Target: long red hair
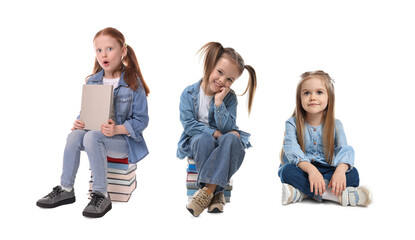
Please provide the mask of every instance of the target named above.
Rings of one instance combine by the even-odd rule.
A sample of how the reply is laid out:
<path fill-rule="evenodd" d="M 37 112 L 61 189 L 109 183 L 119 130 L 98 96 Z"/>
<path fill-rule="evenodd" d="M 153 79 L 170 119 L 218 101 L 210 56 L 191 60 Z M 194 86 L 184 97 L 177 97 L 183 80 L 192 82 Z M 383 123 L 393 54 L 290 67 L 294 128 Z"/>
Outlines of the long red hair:
<path fill-rule="evenodd" d="M 150 91 L 146 83 L 143 78 L 136 56 L 133 50 L 130 46 L 125 43 L 125 37 L 121 32 L 114 28 L 109 27 L 99 31 L 95 36 L 94 40 L 98 37 L 104 35 L 109 36 L 113 38 L 119 43 L 121 47 L 127 47 L 127 53 L 121 62 L 120 66 L 115 72 L 121 73 L 120 72 L 124 71 L 124 80 L 131 89 L 136 90 L 140 87 L 137 78 L 137 76 L 139 80 L 146 93 L 147 97 Z M 92 75 L 88 76 L 87 79 L 94 74 L 100 72 L 102 69 L 96 58 L 95 61 Z"/>

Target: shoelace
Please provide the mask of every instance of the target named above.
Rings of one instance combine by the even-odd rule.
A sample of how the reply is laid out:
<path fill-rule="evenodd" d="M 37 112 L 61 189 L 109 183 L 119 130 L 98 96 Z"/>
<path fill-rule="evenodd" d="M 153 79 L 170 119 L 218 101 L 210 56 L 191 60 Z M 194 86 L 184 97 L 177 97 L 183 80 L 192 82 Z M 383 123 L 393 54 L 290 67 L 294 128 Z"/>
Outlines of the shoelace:
<path fill-rule="evenodd" d="M 101 204 L 105 197 L 101 195 L 95 193 L 91 193 L 90 196 L 91 196 L 91 200 L 89 204 L 87 205 L 92 205 L 96 207 L 99 207 L 100 203 Z"/>
<path fill-rule="evenodd" d="M 61 194 L 64 190 L 58 186 L 57 186 L 53 188 L 52 192 L 50 192 L 47 196 L 46 194 L 45 198 L 53 198 Z"/>
<path fill-rule="evenodd" d="M 345 206 L 349 205 L 354 206 L 356 206 L 357 201 L 356 194 L 357 196 L 357 192 L 356 189 L 346 189 L 342 194 L 342 205 Z"/>
<path fill-rule="evenodd" d="M 205 208 L 208 206 L 209 206 L 210 202 L 211 199 L 210 199 L 208 194 L 204 191 L 199 190 L 198 194 L 194 197 L 195 202 L 199 205 Z"/>

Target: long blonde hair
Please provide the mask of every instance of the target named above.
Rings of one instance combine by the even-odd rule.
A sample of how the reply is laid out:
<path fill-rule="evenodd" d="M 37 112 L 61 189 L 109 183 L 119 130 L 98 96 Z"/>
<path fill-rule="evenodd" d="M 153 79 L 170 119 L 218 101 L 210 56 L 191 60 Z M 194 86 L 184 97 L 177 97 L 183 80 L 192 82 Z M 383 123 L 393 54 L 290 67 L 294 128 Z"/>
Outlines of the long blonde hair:
<path fill-rule="evenodd" d="M 304 81 L 308 80 L 314 77 L 320 78 L 324 84 L 327 90 L 328 98 L 328 103 L 323 116 L 324 120 L 323 125 L 323 148 L 326 161 L 330 166 L 333 160 L 334 152 L 335 126 L 335 93 L 334 89 L 333 80 L 328 74 L 321 70 L 306 72 L 301 75 L 301 79 L 297 86 L 296 93 L 296 107 L 291 117 L 295 117 L 296 121 L 297 141 L 301 148 L 304 153 L 306 152 L 305 146 L 306 146 L 304 133 L 306 112 L 302 107 L 301 98 L 301 87 Z M 281 154 L 281 161 L 283 164 L 283 157 L 284 153 L 282 149 Z"/>
<path fill-rule="evenodd" d="M 204 73 L 202 81 L 202 84 L 207 84 L 209 77 L 215 66 L 220 58 L 224 55 L 228 57 L 235 62 L 238 67 L 239 71 L 239 77 L 245 68 L 249 73 L 249 79 L 248 84 L 246 89 L 242 95 L 248 92 L 248 113 L 250 113 L 256 89 L 257 84 L 257 80 L 255 71 L 253 67 L 249 65 L 245 65 L 242 57 L 232 48 L 224 48 L 220 43 L 216 42 L 209 42 L 202 47 L 198 52 L 204 57 Z"/>

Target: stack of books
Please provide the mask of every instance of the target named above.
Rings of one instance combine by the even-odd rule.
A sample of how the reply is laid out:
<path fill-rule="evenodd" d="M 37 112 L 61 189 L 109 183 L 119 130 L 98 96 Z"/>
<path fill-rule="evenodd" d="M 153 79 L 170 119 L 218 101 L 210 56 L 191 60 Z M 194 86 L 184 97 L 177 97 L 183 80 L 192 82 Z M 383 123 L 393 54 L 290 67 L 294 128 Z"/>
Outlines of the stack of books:
<path fill-rule="evenodd" d="M 137 168 L 136 164 L 129 164 L 128 158 L 118 159 L 107 157 L 108 167 L 107 171 L 107 175 L 108 185 L 107 190 L 110 196 L 111 201 L 128 202 L 131 196 L 137 185 L 136 180 L 136 174 L 135 172 Z M 91 176 L 90 185 L 89 190 L 92 191 L 92 185 L 93 181 Z"/>
<path fill-rule="evenodd" d="M 186 183 L 187 191 L 188 201 L 191 201 L 194 194 L 199 188 L 196 185 L 197 180 L 198 176 L 198 172 L 197 172 L 194 159 L 187 158 L 187 162 L 188 160 L 187 171 L 187 176 Z M 231 179 L 225 189 L 224 194 L 227 203 L 231 202 L 230 201 L 231 193 L 233 186 L 233 180 Z"/>

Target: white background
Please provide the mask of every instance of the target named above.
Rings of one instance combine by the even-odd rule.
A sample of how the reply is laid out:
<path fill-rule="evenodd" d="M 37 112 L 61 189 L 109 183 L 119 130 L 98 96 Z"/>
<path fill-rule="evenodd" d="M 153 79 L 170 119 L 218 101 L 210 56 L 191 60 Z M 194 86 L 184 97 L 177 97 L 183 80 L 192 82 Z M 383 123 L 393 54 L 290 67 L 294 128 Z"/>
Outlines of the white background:
<path fill-rule="evenodd" d="M 414 9 L 409 1 L 175 1 L 72 1 L 15 1 L 1 4 L 0 24 L 1 101 L 1 153 L 0 196 L 1 239 L 15 239 L 27 236 L 44 239 L 129 238 L 153 239 L 168 238 L 179 239 L 240 238 L 275 239 L 283 237 L 320 239 L 389 238 L 409 238 L 411 222 L 403 216 L 415 214 L 413 200 L 414 137 L 412 96 L 414 89 Z M 87 195 L 89 175 L 87 156 L 83 153 L 75 187 L 77 199 L 76 203 L 54 209 L 39 209 L 34 203 L 59 183 L 64 145 L 72 124 L 79 112 L 82 84 L 93 68 L 94 56 L 92 40 L 96 32 L 109 26 L 119 29 L 137 55 L 143 75 L 151 90 L 148 100 L 150 123 L 144 134 L 150 153 L 138 166 L 138 185 L 129 203 L 114 203 L 111 211 L 102 219 L 87 219 L 80 214 L 88 202 Z M 194 219 L 185 208 L 186 201 L 185 176 L 186 162 L 176 159 L 176 147 L 182 128 L 179 119 L 179 97 L 184 88 L 202 77 L 202 64 L 195 52 L 208 41 L 219 41 L 226 47 L 234 47 L 257 72 L 258 86 L 251 116 L 247 114 L 245 97 L 239 97 L 238 127 L 252 134 L 251 142 L 254 147 L 248 150 L 242 167 L 235 175 L 231 203 L 226 205 L 224 214 L 214 215 L 206 213 Z M 281 205 L 281 184 L 277 174 L 285 121 L 293 112 L 296 85 L 302 72 L 319 69 L 328 72 L 336 81 L 336 117 L 343 122 L 349 142 L 356 151 L 356 168 L 360 171 L 361 184 L 371 186 L 375 203 L 367 208 L 342 207 L 333 203 L 319 204 L 311 201 L 285 206 Z M 233 85 L 237 93 L 242 93 L 247 83 L 246 73 Z"/>

